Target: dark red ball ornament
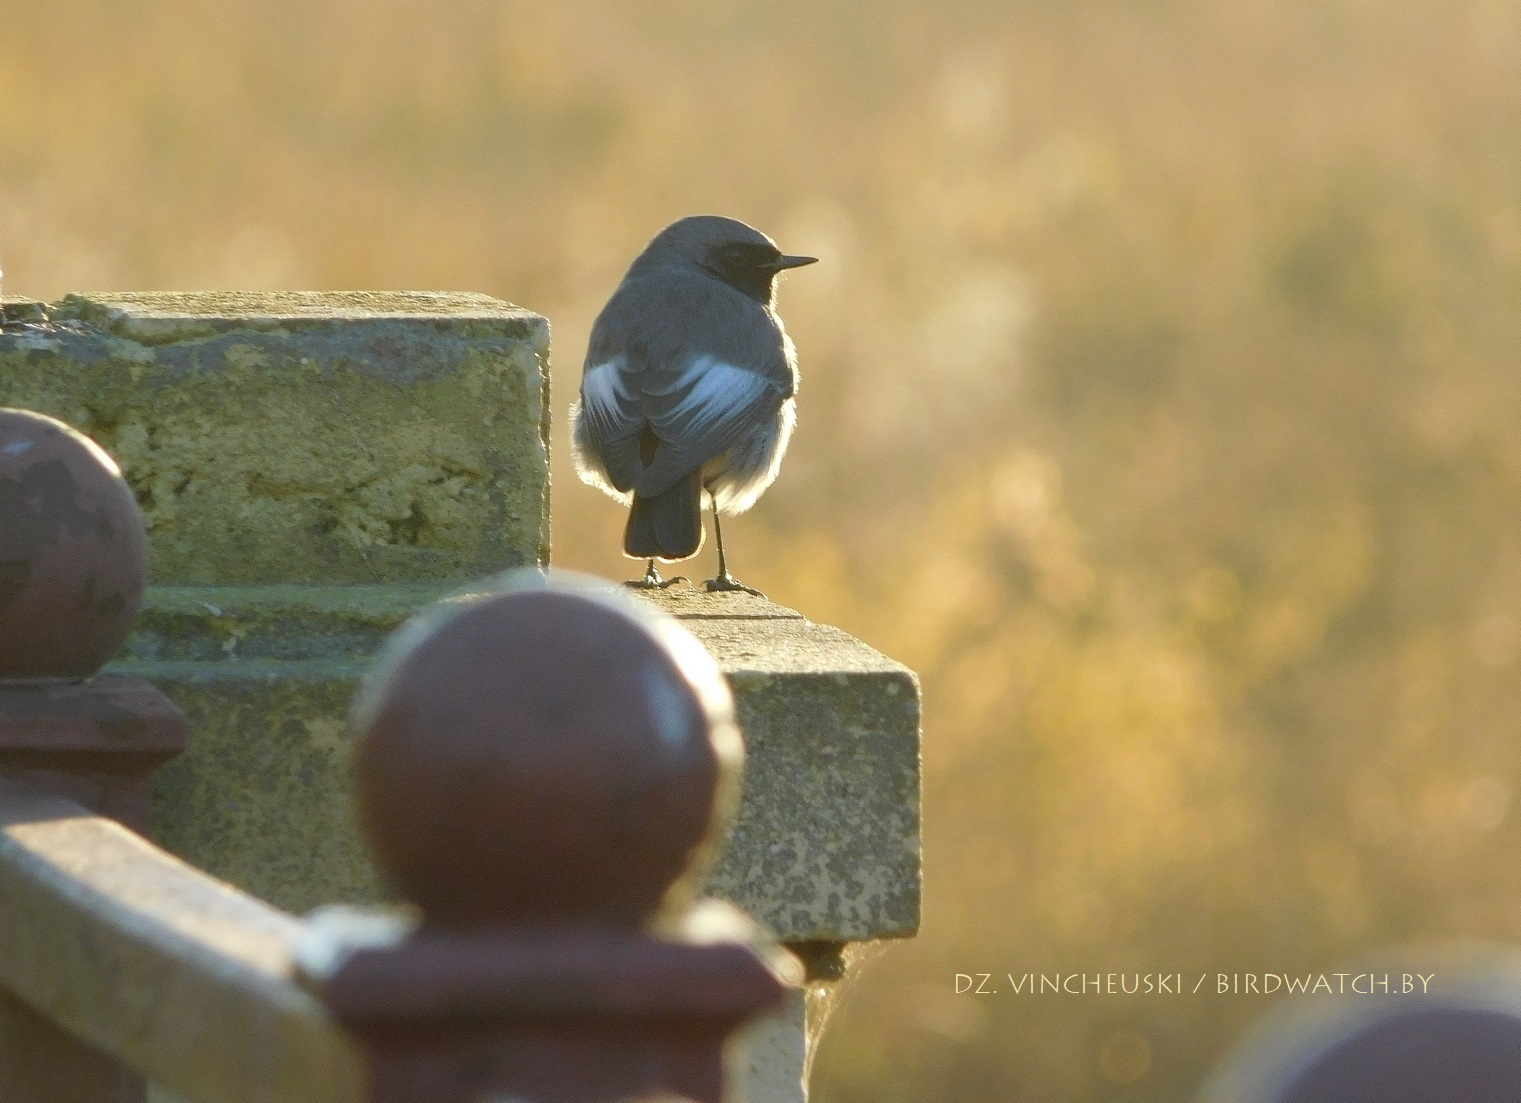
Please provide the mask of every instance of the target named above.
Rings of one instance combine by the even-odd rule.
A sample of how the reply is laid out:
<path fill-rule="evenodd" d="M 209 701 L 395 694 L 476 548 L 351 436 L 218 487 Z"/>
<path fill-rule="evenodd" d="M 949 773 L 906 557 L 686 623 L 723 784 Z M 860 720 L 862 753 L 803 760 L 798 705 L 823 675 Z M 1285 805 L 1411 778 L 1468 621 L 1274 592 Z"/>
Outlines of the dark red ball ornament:
<path fill-rule="evenodd" d="M 0 679 L 85 678 L 93 674 L 127 638 L 147 584 L 149 548 L 141 511 L 114 461 L 93 441 L 60 421 L 28 411 L 0 408 Z"/>

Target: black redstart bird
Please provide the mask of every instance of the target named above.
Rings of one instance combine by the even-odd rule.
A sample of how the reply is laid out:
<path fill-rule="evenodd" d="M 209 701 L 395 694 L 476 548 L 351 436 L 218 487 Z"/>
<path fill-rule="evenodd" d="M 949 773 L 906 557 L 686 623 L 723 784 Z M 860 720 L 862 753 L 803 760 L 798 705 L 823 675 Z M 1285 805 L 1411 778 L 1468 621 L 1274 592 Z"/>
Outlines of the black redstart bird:
<path fill-rule="evenodd" d="M 631 505 L 624 538 L 624 554 L 649 561 L 641 586 L 664 587 L 654 560 L 677 561 L 696 555 L 703 541 L 702 494 L 706 489 L 713 511 L 719 570 L 706 589 L 757 592 L 728 573 L 718 517 L 747 510 L 775 478 L 795 422 L 796 353 L 774 308 L 775 278 L 780 271 L 814 262 L 818 258 L 784 255 L 767 236 L 739 221 L 712 215 L 683 218 L 660 232 L 638 256 L 593 325 L 578 403 L 572 408 L 574 457 L 582 480 Z"/>

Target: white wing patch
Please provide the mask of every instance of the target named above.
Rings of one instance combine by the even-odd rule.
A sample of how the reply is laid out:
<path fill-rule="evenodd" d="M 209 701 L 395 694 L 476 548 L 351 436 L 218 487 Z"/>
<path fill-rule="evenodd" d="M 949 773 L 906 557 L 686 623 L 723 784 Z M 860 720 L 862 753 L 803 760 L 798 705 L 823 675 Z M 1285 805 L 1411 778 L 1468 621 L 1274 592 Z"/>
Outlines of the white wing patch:
<path fill-rule="evenodd" d="M 627 404 L 632 403 L 634 396 L 627 388 L 621 376 L 626 361 L 622 356 L 585 370 L 582 382 L 582 414 L 589 418 L 599 435 L 614 436 L 634 418 Z"/>
<path fill-rule="evenodd" d="M 765 378 L 755 372 L 709 357 L 701 357 L 694 360 L 668 392 L 685 391 L 683 399 L 660 420 L 665 423 L 679 425 L 683 439 L 700 439 L 722 421 L 747 408 L 762 397 L 771 386 Z"/>

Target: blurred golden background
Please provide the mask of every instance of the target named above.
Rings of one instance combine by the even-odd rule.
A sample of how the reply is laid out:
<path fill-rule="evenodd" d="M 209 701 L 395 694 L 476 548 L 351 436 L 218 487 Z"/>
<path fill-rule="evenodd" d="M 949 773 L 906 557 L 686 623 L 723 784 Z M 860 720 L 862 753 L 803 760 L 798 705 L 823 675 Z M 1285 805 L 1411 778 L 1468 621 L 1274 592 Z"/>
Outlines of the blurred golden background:
<path fill-rule="evenodd" d="M 0 0 L 0 252 L 7 294 L 52 298 L 73 290 L 160 288 L 427 288 L 485 290 L 551 317 L 556 371 L 556 562 L 623 578 L 639 569 L 617 555 L 624 512 L 573 478 L 564 431 L 591 320 L 638 248 L 672 218 L 705 210 L 740 217 L 825 262 L 786 281 L 780 302 L 803 366 L 799 430 L 777 486 L 727 533 L 735 573 L 814 619 L 838 624 L 921 672 L 926 698 L 926 904 L 922 937 L 877 955 L 840 997 L 814 1076 L 820 1103 L 1173 1101 L 1192 1093 L 1224 1048 L 1272 1005 L 1264 997 L 955 997 L 954 973 L 1325 971 L 1388 943 L 1436 936 L 1521 940 L 1521 867 L 1514 793 L 1521 748 L 1521 9 L 1515 0 L 946 0 L 930 3 L 541 0 L 104 0 L 71 6 Z"/>

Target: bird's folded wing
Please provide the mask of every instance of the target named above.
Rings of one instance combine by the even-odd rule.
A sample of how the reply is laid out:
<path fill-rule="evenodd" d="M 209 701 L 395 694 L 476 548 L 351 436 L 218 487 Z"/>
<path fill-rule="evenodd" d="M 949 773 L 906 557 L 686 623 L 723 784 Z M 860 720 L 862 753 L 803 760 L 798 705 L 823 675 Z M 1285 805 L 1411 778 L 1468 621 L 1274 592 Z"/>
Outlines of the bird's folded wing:
<path fill-rule="evenodd" d="M 698 355 L 663 371 L 648 373 L 642 381 L 642 409 L 660 443 L 653 458 L 635 484 L 636 492 L 645 497 L 662 493 L 694 469 L 719 456 L 760 425 L 775 416 L 785 396 L 782 388 L 760 373 L 710 355 Z"/>
<path fill-rule="evenodd" d="M 636 392 L 630 385 L 627 357 L 618 356 L 590 367 L 584 371 L 581 390 L 581 429 L 604 465 L 609 479 L 617 490 L 625 492 L 633 488 L 643 468 L 639 445 L 640 432 L 645 423 Z"/>

